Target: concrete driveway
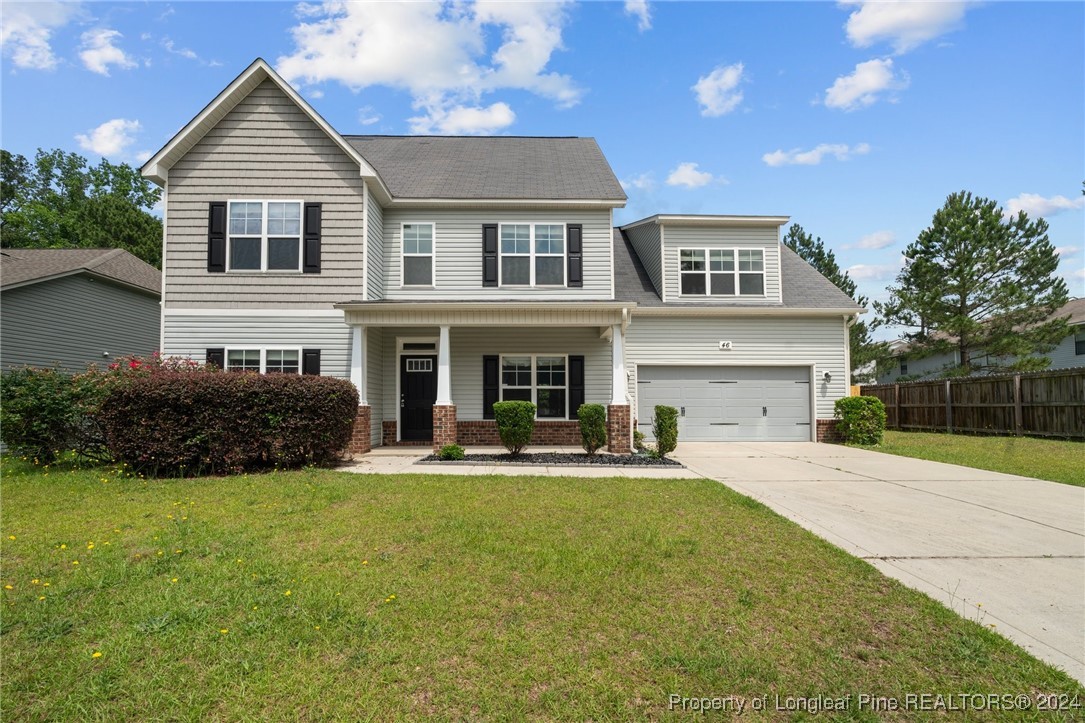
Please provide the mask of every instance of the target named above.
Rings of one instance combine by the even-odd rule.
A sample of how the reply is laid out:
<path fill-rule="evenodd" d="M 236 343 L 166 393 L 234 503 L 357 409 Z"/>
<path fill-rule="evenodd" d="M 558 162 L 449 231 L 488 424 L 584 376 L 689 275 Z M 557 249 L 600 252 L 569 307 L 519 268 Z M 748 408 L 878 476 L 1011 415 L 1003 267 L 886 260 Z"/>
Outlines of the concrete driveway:
<path fill-rule="evenodd" d="M 826 444 L 800 443 L 682 443 L 673 455 L 690 468 L 757 500 L 850 553 L 868 561 L 884 573 L 939 600 L 963 616 L 993 628 L 1035 655 L 1085 683 L 1085 488 Z"/>

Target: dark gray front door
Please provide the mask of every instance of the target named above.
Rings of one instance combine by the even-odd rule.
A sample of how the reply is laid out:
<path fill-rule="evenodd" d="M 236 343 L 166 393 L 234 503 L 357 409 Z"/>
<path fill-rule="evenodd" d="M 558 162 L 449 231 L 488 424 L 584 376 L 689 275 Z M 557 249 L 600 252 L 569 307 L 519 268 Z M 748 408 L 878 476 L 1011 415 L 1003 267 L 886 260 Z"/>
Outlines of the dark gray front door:
<path fill-rule="evenodd" d="M 401 427 L 400 438 L 405 441 L 432 441 L 433 429 L 432 409 L 437 393 L 437 365 L 435 356 L 403 355 L 401 359 L 400 380 L 400 419 Z"/>

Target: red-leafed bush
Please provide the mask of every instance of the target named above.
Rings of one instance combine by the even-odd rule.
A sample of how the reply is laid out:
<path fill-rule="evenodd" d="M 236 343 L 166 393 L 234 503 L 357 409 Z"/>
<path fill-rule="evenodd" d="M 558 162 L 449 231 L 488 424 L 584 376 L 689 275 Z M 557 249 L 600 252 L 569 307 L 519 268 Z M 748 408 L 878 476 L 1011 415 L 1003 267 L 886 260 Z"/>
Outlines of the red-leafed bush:
<path fill-rule="evenodd" d="M 325 465 L 335 461 L 350 439 L 358 405 L 357 391 L 349 381 L 330 377 L 240 373 L 196 373 L 160 369 L 151 374 L 123 374 L 124 378 L 111 385 L 97 415 L 105 434 L 106 443 L 113 456 L 141 472 L 155 476 L 225 474 L 309 465 Z"/>

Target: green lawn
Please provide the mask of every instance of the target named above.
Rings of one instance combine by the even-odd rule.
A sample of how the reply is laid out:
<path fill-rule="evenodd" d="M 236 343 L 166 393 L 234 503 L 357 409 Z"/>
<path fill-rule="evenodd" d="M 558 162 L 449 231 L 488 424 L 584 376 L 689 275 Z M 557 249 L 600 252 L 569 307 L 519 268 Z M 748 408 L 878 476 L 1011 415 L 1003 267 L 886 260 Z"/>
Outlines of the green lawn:
<path fill-rule="evenodd" d="M 1078 486 L 1085 486 L 1085 442 L 1019 437 L 979 436 L 916 432 L 886 431 L 882 445 L 866 448 L 892 454 L 961 465 L 981 469 L 1033 477 Z"/>
<path fill-rule="evenodd" d="M 42 471 L 8 459 L 2 468 L 2 599 L 0 716 L 5 720 L 162 719 L 470 719 L 617 720 L 667 718 L 668 696 L 769 696 L 770 712 L 743 716 L 752 720 L 779 719 L 772 696 L 859 695 L 902 696 L 906 693 L 1060 693 L 1085 696 L 1080 686 L 976 622 L 967 621 L 753 502 L 712 481 L 420 476 L 364 476 L 320 470 L 214 479 L 146 481 L 103 470 Z M 882 720 L 853 704 L 849 719 Z"/>

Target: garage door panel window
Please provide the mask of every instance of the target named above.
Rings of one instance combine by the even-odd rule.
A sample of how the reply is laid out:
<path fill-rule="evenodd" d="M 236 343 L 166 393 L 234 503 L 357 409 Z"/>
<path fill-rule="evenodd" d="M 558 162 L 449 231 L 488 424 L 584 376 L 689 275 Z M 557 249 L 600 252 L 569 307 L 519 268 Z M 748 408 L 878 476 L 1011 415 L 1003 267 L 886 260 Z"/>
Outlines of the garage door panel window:
<path fill-rule="evenodd" d="M 680 290 L 682 296 L 764 296 L 764 252 L 760 249 L 680 249 Z"/>
<path fill-rule="evenodd" d="M 542 418 L 559 418 L 563 419 L 568 417 L 567 402 L 568 392 L 567 357 L 554 355 L 501 356 L 501 401 L 528 401 L 537 404 L 537 417 Z"/>

